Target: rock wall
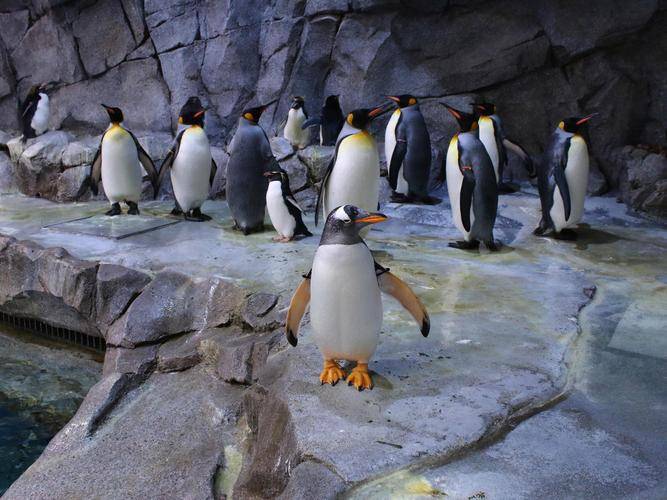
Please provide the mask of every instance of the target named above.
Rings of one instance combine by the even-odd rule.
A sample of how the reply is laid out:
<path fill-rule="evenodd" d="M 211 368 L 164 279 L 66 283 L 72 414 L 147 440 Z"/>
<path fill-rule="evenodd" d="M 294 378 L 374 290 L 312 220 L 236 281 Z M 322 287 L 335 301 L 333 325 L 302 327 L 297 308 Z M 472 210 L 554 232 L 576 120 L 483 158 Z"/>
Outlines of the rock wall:
<path fill-rule="evenodd" d="M 455 125 L 436 102 L 444 100 L 459 105 L 478 97 L 498 103 L 510 135 L 523 143 L 534 154 L 540 154 L 551 129 L 566 115 L 596 111 L 601 114 L 589 127 L 593 158 L 611 188 L 620 186 L 624 167 L 614 160 L 614 148 L 636 143 L 663 144 L 667 128 L 667 64 L 663 55 L 667 52 L 667 3 L 657 0 L 569 0 L 565 2 L 492 0 L 7 0 L 0 5 L 0 128 L 17 129 L 17 104 L 33 81 L 54 81 L 52 128 L 102 129 L 107 119 L 99 103 L 104 101 L 124 107 L 128 126 L 140 131 L 173 132 L 178 109 L 189 95 L 198 94 L 210 108 L 206 127 L 219 146 L 229 141 L 240 110 L 249 102 L 273 103 L 261 122 L 270 133 L 279 127 L 293 94 L 304 95 L 311 112 L 317 110 L 325 94 L 339 93 L 344 109 L 375 104 L 387 93 L 411 92 L 421 98 L 435 146 L 444 149 Z"/>

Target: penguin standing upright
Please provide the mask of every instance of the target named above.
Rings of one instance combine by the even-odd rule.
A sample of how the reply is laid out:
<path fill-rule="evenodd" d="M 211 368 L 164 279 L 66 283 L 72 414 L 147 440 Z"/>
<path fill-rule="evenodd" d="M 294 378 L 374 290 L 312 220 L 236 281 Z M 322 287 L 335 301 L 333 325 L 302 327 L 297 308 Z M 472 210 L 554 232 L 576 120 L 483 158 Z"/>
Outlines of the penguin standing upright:
<path fill-rule="evenodd" d="M 141 197 L 142 185 L 142 164 L 151 181 L 155 197 L 158 192 L 158 175 L 152 160 L 132 133 L 121 125 L 124 118 L 121 109 L 102 104 L 109 116 L 110 125 L 102 136 L 101 142 L 92 163 L 89 176 L 85 179 L 76 197 L 78 199 L 89 186 L 95 196 L 98 192 L 98 184 L 101 178 L 107 198 L 111 204 L 111 208 L 105 215 L 112 216 L 121 214 L 120 202 L 124 202 L 129 206 L 128 214 L 139 215 L 138 203 Z"/>
<path fill-rule="evenodd" d="M 289 242 L 297 235 L 312 236 L 312 235 L 305 225 L 302 218 L 302 210 L 294 198 L 290 189 L 288 175 L 283 169 L 268 172 L 264 174 L 269 179 L 269 183 L 266 196 L 266 203 L 270 219 L 279 236 L 274 237 L 274 241 Z"/>
<path fill-rule="evenodd" d="M 509 193 L 517 190 L 513 187 L 503 182 L 503 172 L 508 160 L 507 155 L 507 149 L 511 150 L 522 159 L 530 177 L 535 177 L 534 165 L 530 156 L 520 144 L 507 138 L 500 118 L 496 112 L 496 106 L 492 103 L 482 103 L 473 105 L 479 116 L 478 122 L 479 132 L 479 137 L 486 149 L 493 164 L 496 176 L 500 193 Z"/>
<path fill-rule="evenodd" d="M 50 104 L 46 84 L 33 85 L 30 89 L 21 107 L 21 119 L 23 136 L 22 139 L 24 140 L 41 135 L 48 129 L 48 125 L 50 112 Z"/>
<path fill-rule="evenodd" d="M 376 141 L 367 129 L 372 120 L 389 110 L 387 106 L 370 109 L 358 109 L 348 114 L 345 124 L 339 135 L 334 153 L 324 176 L 317 201 L 315 220 L 317 226 L 320 209 L 325 217 L 336 207 L 347 204 L 352 204 L 369 211 L 378 209 L 379 191 L 379 178 L 380 174 L 379 159 Z"/>
<path fill-rule="evenodd" d="M 308 118 L 306 111 L 304 98 L 300 96 L 294 96 L 288 115 L 284 129 L 283 135 L 291 144 L 295 148 L 300 149 L 307 146 L 309 138 L 309 132 L 307 129 L 303 129 L 302 126 Z"/>
<path fill-rule="evenodd" d="M 475 115 L 457 110 L 449 106 L 444 105 L 456 119 L 461 130 L 451 139 L 446 158 L 446 178 L 453 220 L 456 226 L 463 235 L 465 240 L 448 244 L 452 247 L 463 249 L 477 248 L 481 240 L 489 250 L 494 251 L 499 248 L 493 238 L 493 229 L 497 213 L 498 197 L 497 181 L 491 160 L 483 144 L 477 136 L 477 124 Z"/>
<path fill-rule="evenodd" d="M 319 129 L 320 145 L 325 146 L 335 146 L 339 134 L 345 122 L 345 118 L 340 107 L 338 95 L 331 95 L 326 98 L 325 103 L 321 110 L 320 117 L 310 117 L 302 126 L 304 129 L 312 126 L 319 125 Z"/>
<path fill-rule="evenodd" d="M 268 179 L 262 174 L 280 168 L 272 152 L 268 138 L 258 122 L 266 106 L 262 106 L 244 110 L 239 121 L 238 127 L 230 146 L 230 157 L 227 169 L 227 179 L 226 192 L 228 204 L 235 223 L 234 228 L 242 231 L 245 235 L 263 230 Z"/>
<path fill-rule="evenodd" d="M 179 116 L 179 124 L 188 126 L 179 133 L 161 166 L 157 185 L 160 186 L 167 172 L 170 171 L 176 206 L 171 213 L 175 215 L 183 214 L 186 219 L 198 221 L 210 220 L 209 216 L 201 213 L 201 206 L 208 197 L 210 188 L 217 172 L 217 166 L 212 157 L 209 141 L 203 128 L 205 111 L 197 97 L 188 100 L 181 110 Z"/>
<path fill-rule="evenodd" d="M 386 220 L 386 216 L 378 213 L 370 213 L 351 205 L 344 205 L 336 208 L 328 215 L 319 246 L 314 257 L 312 269 L 298 287 L 291 300 L 286 320 L 286 335 L 290 344 L 296 347 L 299 324 L 309 303 L 313 337 L 324 359 L 324 365 L 320 377 L 320 382 L 335 385 L 345 375 L 337 360 L 356 361 L 356 366 L 347 378 L 348 385 L 353 384 L 358 390 L 372 389 L 373 385 L 368 369 L 368 364 L 376 349 L 383 318 L 381 292 L 388 293 L 398 300 L 414 317 L 424 337 L 428 335 L 431 323 L 426 309 L 408 285 L 377 263 L 359 233 L 360 228 Z"/>
<path fill-rule="evenodd" d="M 386 96 L 398 105 L 387 125 L 385 132 L 385 152 L 389 175 L 389 183 L 393 190 L 392 201 L 402 203 L 415 201 L 430 204 L 440 202 L 434 198 L 428 197 L 428 187 L 431 163 L 431 144 L 427 127 L 416 98 L 411 95 L 407 94 L 398 96 Z"/>
<path fill-rule="evenodd" d="M 583 124 L 592 118 L 595 114 L 582 117 L 572 117 L 561 121 L 552 135 L 551 141 L 538 172 L 538 187 L 541 201 L 542 219 L 533 234 L 541 235 L 552 229 L 556 238 L 563 239 L 576 239 L 576 233 L 569 228 L 579 223 L 583 215 L 589 168 L 588 148 L 586 142 L 579 132 Z"/>

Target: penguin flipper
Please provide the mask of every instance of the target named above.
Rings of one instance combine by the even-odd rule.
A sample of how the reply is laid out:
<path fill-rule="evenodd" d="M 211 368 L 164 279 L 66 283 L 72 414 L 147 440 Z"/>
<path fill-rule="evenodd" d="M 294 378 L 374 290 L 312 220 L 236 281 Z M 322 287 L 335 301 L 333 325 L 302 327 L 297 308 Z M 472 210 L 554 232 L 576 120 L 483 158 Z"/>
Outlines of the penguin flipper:
<path fill-rule="evenodd" d="M 297 288 L 291 299 L 286 319 L 286 336 L 289 343 L 293 346 L 297 346 L 297 336 L 299 327 L 301 320 L 310 301 L 311 294 L 310 287 L 310 271 Z"/>
<path fill-rule="evenodd" d="M 154 197 L 156 197 L 159 190 L 158 179 L 158 173 L 154 164 L 151 158 L 143 148 L 134 134 L 128 130 L 127 131 L 133 139 L 137 150 L 139 160 L 142 165 L 146 171 L 151 181 L 152 186 L 154 190 Z"/>
<path fill-rule="evenodd" d="M 378 276 L 378 283 L 381 291 L 390 295 L 396 299 L 413 317 L 417 323 L 423 336 L 427 337 L 430 330 L 430 319 L 427 310 L 423 304 L 408 285 L 390 272 L 386 271 Z"/>
<path fill-rule="evenodd" d="M 218 170 L 217 164 L 213 158 L 211 160 L 211 171 L 209 179 L 209 186 L 212 187 Z"/>
<path fill-rule="evenodd" d="M 507 164 L 507 153 L 503 141 L 503 133 L 500 122 L 492 119 L 494 126 L 494 136 L 497 150 L 499 158 L 498 159 L 498 171 L 499 183 L 502 182 L 504 168 Z"/>
<path fill-rule="evenodd" d="M 528 172 L 529 176 L 532 178 L 536 177 L 536 171 L 534 163 L 529 153 L 518 143 L 507 138 L 504 138 L 502 143 L 505 148 L 508 149 L 517 155 L 523 162 L 525 167 Z"/>
<path fill-rule="evenodd" d="M 565 221 L 569 220 L 571 212 L 571 205 L 570 194 L 568 185 L 567 180 L 565 176 L 565 172 L 561 165 L 557 165 L 554 170 L 554 179 L 561 195 L 563 203 Z"/>
<path fill-rule="evenodd" d="M 389 175 L 388 179 L 390 185 L 393 190 L 396 190 L 397 186 L 399 172 L 407 151 L 407 142 L 403 139 L 397 139 L 397 141 L 394 149 L 392 155 L 388 170 Z"/>
<path fill-rule="evenodd" d="M 474 176 L 472 174 L 472 166 L 461 166 L 461 170 L 464 175 L 461 187 L 459 204 L 460 202 L 460 210 L 461 220 L 465 230 L 469 232 L 471 227 L 470 214 L 472 203 L 473 195 L 476 183 Z M 466 169 L 470 172 L 466 176 Z"/>
<path fill-rule="evenodd" d="M 327 168 L 320 187 L 316 204 L 315 213 L 315 224 L 317 227 L 319 220 L 319 215 L 322 209 L 323 197 L 326 187 L 329 178 L 332 172 L 336 162 L 340 141 L 339 141 L 334 152 Z"/>
<path fill-rule="evenodd" d="M 305 129 L 313 126 L 320 125 L 322 122 L 321 118 L 317 117 L 311 117 L 304 122 L 301 127 L 302 130 L 306 130 Z"/>

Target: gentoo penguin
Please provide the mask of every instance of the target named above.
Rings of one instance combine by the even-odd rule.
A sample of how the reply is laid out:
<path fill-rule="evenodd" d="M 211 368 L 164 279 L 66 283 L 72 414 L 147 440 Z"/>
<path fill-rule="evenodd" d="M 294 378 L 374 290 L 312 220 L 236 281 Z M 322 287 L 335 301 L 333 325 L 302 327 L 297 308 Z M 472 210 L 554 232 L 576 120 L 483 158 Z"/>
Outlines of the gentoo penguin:
<path fill-rule="evenodd" d="M 49 118 L 49 109 L 50 107 L 46 84 L 39 84 L 31 87 L 21 108 L 21 118 L 23 135 L 22 138 L 24 140 L 41 135 L 47 130 Z"/>
<path fill-rule="evenodd" d="M 307 146 L 309 138 L 309 132 L 307 129 L 303 129 L 302 126 L 308 118 L 305 106 L 304 98 L 300 96 L 295 96 L 290 107 L 283 134 L 285 139 L 287 139 L 295 149 L 301 149 Z"/>
<path fill-rule="evenodd" d="M 378 209 L 380 172 L 378 151 L 376 141 L 367 129 L 372 120 L 389 110 L 387 106 L 370 109 L 358 109 L 348 114 L 344 126 L 339 135 L 334 153 L 324 176 L 318 197 L 315 218 L 316 226 L 318 222 L 320 209 L 325 217 L 336 207 L 347 204 L 352 204 L 364 210 L 370 211 Z"/>
<path fill-rule="evenodd" d="M 124 202 L 129 206 L 128 214 L 139 215 L 138 202 L 141 196 L 142 186 L 142 164 L 151 181 L 155 197 L 159 189 L 157 184 L 158 174 L 151 159 L 131 132 L 122 126 L 123 116 L 121 109 L 102 104 L 110 117 L 110 125 L 102 136 L 101 142 L 92 163 L 89 176 L 85 179 L 77 195 L 77 200 L 89 186 L 94 195 L 98 194 L 98 184 L 101 178 L 107 198 L 111 204 L 111 208 L 105 215 L 112 216 L 121 214 L 120 202 Z"/>
<path fill-rule="evenodd" d="M 296 346 L 299 325 L 306 308 L 310 302 L 310 316 L 314 339 L 324 359 L 324 365 L 320 377 L 321 383 L 335 384 L 346 375 L 337 360 L 356 361 L 356 366 L 347 378 L 348 385 L 353 384 L 358 390 L 372 389 L 373 385 L 368 369 L 368 364 L 377 347 L 383 316 L 381 291 L 390 294 L 408 310 L 416 321 L 424 338 L 429 334 L 430 322 L 426 309 L 408 285 L 377 263 L 358 232 L 365 226 L 386 220 L 386 216 L 378 213 L 370 213 L 351 205 L 344 205 L 333 210 L 328 216 L 318 249 L 315 254 L 312 268 L 297 288 L 291 300 L 286 320 L 286 335 L 290 344 Z"/>
<path fill-rule="evenodd" d="M 582 125 L 592 118 L 595 114 L 582 117 L 572 117 L 560 122 L 552 135 L 551 141 L 538 172 L 538 187 L 541 201 L 542 217 L 538 226 L 533 233 L 537 235 L 542 235 L 549 230 L 553 229 L 555 237 L 561 239 L 576 239 L 576 233 L 569 228 L 579 223 L 583 215 L 589 168 L 589 160 L 587 144 L 583 137 L 578 133 Z"/>
<path fill-rule="evenodd" d="M 297 235 L 312 236 L 302 220 L 302 210 L 294 198 L 290 189 L 288 175 L 283 169 L 267 172 L 264 175 L 269 178 L 269 183 L 266 196 L 266 203 L 270 219 L 278 234 L 273 241 L 289 242 Z"/>
<path fill-rule="evenodd" d="M 230 146 L 230 157 L 227 169 L 227 180 L 226 191 L 228 204 L 235 223 L 234 228 L 242 231 L 245 235 L 263 230 L 268 179 L 262 174 L 280 168 L 272 152 L 268 138 L 258 122 L 266 106 L 262 106 L 244 110 L 240 119 L 238 127 Z"/>
<path fill-rule="evenodd" d="M 465 240 L 448 244 L 452 247 L 463 249 L 477 248 L 481 240 L 489 250 L 494 251 L 499 248 L 493 238 L 493 229 L 497 213 L 498 197 L 497 181 L 491 160 L 483 144 L 478 137 L 476 118 L 474 114 L 466 113 L 444 105 L 456 119 L 461 130 L 451 139 L 446 158 L 446 178 L 453 220 L 456 226 L 463 235 Z"/>
<path fill-rule="evenodd" d="M 205 110 L 198 98 L 190 98 L 182 108 L 179 117 L 179 123 L 187 127 L 179 133 L 161 166 L 158 183 L 160 186 L 167 172 L 171 170 L 171 178 L 175 199 L 175 208 L 170 212 L 174 215 L 184 214 L 185 219 L 199 221 L 210 220 L 209 216 L 201 213 L 201 206 L 208 197 L 210 188 L 217 172 L 217 166 L 212 157 L 209 141 L 203 128 Z"/>
<path fill-rule="evenodd" d="M 331 95 L 326 98 L 325 103 L 321 110 L 320 117 L 310 117 L 302 126 L 304 129 L 312 126 L 319 125 L 319 129 L 320 145 L 325 146 L 334 146 L 345 121 L 345 118 L 340 107 L 338 95 Z"/>
<path fill-rule="evenodd" d="M 385 132 L 385 152 L 389 175 L 388 179 L 393 191 L 392 201 L 402 203 L 416 201 L 431 204 L 441 201 L 428 196 L 428 187 L 431 163 L 431 144 L 427 127 L 416 98 L 408 94 L 397 96 L 386 96 L 398 105 L 387 125 Z"/>
<path fill-rule="evenodd" d="M 535 177 L 535 170 L 531 157 L 522 146 L 515 141 L 508 139 L 503 128 L 501 120 L 496 111 L 496 106 L 492 103 L 480 103 L 473 105 L 479 116 L 478 121 L 479 133 L 479 137 L 486 149 L 493 164 L 496 177 L 498 181 L 499 192 L 504 193 L 509 193 L 517 190 L 513 187 L 503 182 L 503 174 L 504 168 L 507 164 L 507 149 L 511 150 L 522 159 L 530 177 Z"/>

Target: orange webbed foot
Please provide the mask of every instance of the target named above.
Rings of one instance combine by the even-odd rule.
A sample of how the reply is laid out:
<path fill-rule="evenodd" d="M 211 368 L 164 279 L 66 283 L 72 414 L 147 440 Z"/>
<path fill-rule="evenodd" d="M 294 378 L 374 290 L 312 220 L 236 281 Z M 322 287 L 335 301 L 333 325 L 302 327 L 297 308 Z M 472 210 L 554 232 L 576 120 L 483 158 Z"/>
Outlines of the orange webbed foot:
<path fill-rule="evenodd" d="M 366 389 L 372 390 L 373 384 L 372 379 L 369 372 L 367 363 L 358 363 L 347 378 L 348 385 L 352 385 L 359 391 Z"/>
<path fill-rule="evenodd" d="M 323 369 L 320 375 L 320 380 L 321 384 L 329 384 L 333 386 L 341 379 L 345 378 L 345 373 L 338 364 L 335 360 L 325 360 Z"/>

